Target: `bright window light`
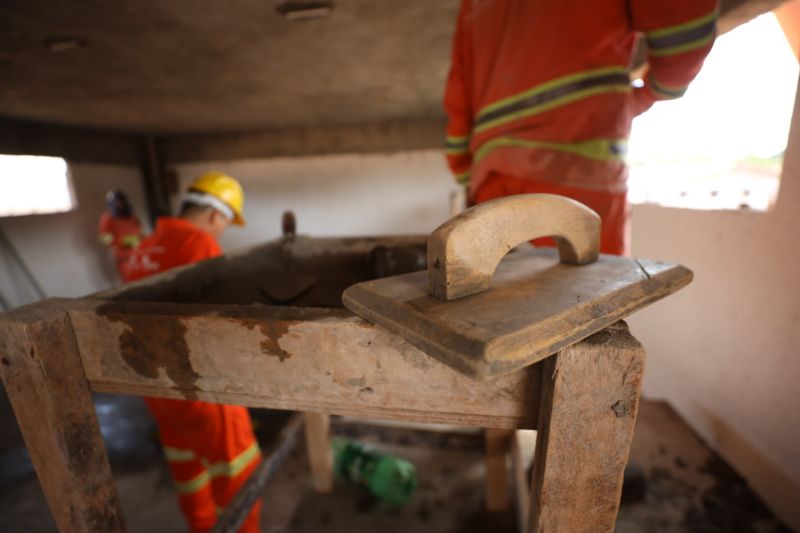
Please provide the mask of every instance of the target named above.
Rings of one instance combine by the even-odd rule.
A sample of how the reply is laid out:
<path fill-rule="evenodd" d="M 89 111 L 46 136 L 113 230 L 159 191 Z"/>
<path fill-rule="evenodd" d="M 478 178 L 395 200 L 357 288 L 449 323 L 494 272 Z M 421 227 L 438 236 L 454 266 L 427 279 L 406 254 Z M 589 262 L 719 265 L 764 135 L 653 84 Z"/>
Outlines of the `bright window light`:
<path fill-rule="evenodd" d="M 774 15 L 769 12 L 718 38 L 701 71 L 683 98 L 673 101 L 658 103 L 634 121 L 629 147 L 630 177 L 630 202 L 635 203 L 653 203 L 673 207 L 704 209 L 747 209 L 764 211 L 773 206 L 777 197 L 780 173 L 787 141 L 798 79 L 798 63 Z"/>
<path fill-rule="evenodd" d="M 75 207 L 67 164 L 64 159 L 55 157 L 0 155 L 0 207 L 0 217 L 55 213 L 69 211 Z"/>

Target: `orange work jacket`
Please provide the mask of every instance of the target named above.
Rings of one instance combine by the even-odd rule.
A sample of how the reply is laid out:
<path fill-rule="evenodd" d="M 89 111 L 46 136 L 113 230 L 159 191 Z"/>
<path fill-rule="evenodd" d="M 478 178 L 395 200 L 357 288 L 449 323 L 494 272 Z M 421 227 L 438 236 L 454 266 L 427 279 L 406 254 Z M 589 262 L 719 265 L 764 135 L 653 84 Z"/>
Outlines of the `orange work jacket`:
<path fill-rule="evenodd" d="M 136 280 L 162 271 L 208 259 L 222 255 L 222 249 L 212 235 L 198 228 L 190 222 L 181 218 L 163 217 L 158 219 L 155 231 L 150 236 L 143 240 L 136 252 L 136 262 L 131 268 L 129 280 Z"/>
<path fill-rule="evenodd" d="M 98 230 L 101 241 L 105 244 L 111 246 L 115 249 L 128 248 L 133 248 L 139 245 L 142 239 L 141 225 L 139 219 L 135 216 L 124 218 L 115 218 L 108 212 L 104 212 L 99 221 Z"/>
<path fill-rule="evenodd" d="M 142 239 L 141 225 L 139 219 L 134 216 L 123 218 L 114 218 L 110 212 L 106 212 L 100 217 L 98 231 L 100 240 L 112 250 L 120 278 L 125 282 L 130 281 L 130 270 L 135 259 L 134 254 Z"/>
<path fill-rule="evenodd" d="M 448 115 L 446 150 L 449 166 L 459 182 L 468 185 L 472 196 L 491 172 L 568 186 L 616 193 L 626 191 L 627 172 L 624 157 L 632 119 L 656 101 L 680 97 L 700 69 L 716 35 L 717 2 L 713 0 L 462 0 L 453 42 L 451 65 L 443 104 Z M 631 88 L 629 67 L 639 35 L 646 39 L 648 67 L 641 87 Z"/>
<path fill-rule="evenodd" d="M 163 398 L 144 398 L 158 423 L 160 435 L 181 507 L 192 532 L 208 531 L 215 524 L 219 511 L 229 504 L 262 459 L 247 409 L 241 406 L 215 404 L 199 401 L 176 400 Z M 185 219 L 164 217 L 158 220 L 154 233 L 143 241 L 137 252 L 136 271 L 132 277 L 136 279 L 176 267 L 220 256 L 222 251 L 215 238 Z M 252 508 L 239 532 L 259 532 L 261 500 Z"/>

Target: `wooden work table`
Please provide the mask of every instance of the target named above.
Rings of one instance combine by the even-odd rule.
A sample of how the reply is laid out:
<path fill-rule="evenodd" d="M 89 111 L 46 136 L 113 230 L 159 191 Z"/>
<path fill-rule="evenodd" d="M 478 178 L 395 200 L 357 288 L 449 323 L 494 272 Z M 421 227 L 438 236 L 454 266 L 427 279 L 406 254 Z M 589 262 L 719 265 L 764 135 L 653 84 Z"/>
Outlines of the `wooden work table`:
<path fill-rule="evenodd" d="M 427 355 L 407 341 L 350 313 L 333 297 L 353 283 L 381 275 L 419 270 L 418 253 L 424 249 L 425 237 L 318 239 L 300 238 L 273 242 L 82 299 L 53 299 L 0 314 L 0 372 L 44 492 L 59 529 L 64 532 L 125 531 L 125 524 L 91 398 L 91 391 L 210 401 L 307 412 L 307 435 L 317 488 L 330 489 L 330 465 L 326 413 L 496 428 L 487 441 L 490 506 L 503 506 L 505 458 L 513 443 L 513 428 L 539 430 L 531 489 L 518 485 L 518 505 L 529 531 L 612 531 L 636 417 L 644 365 L 644 351 L 621 321 L 538 362 L 488 380 L 476 380 Z M 264 280 L 283 275 L 282 287 L 263 287 Z"/>

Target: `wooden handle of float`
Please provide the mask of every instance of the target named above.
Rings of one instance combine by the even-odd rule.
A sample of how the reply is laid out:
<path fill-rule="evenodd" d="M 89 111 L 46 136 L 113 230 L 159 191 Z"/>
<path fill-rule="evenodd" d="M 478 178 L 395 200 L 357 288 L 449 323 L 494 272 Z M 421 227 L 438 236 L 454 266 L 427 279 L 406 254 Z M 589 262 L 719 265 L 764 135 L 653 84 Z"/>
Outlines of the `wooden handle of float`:
<path fill-rule="evenodd" d="M 448 220 L 431 234 L 428 241 L 429 295 L 441 300 L 451 300 L 486 290 L 498 265 L 507 252 L 519 244 L 540 237 L 553 237 L 557 243 L 561 262 L 578 265 L 594 262 L 598 258 L 601 222 L 598 214 L 581 203 L 562 196 L 547 194 L 528 194 L 505 197 L 479 204 Z"/>

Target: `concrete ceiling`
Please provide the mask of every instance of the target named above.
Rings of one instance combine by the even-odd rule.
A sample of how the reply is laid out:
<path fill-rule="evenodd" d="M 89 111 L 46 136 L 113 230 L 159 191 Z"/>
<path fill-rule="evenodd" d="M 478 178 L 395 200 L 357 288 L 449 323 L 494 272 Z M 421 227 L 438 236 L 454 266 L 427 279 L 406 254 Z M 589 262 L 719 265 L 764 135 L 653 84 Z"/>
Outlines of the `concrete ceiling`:
<path fill-rule="evenodd" d="M 398 121 L 441 121 L 441 100 L 458 0 L 337 0 L 332 14 L 322 19 L 290 21 L 276 11 L 285 0 L 21 0 L 1 0 L 0 5 L 0 117 L 153 134 L 175 134 L 272 130 L 362 124 L 391 124 Z M 723 32 L 779 4 L 782 0 L 723 0 Z"/>
<path fill-rule="evenodd" d="M 448 66 L 451 35 L 459 0 L 339 0 L 328 17 L 310 20 L 287 20 L 275 10 L 284 0 L 80 0 L 5 0 L 0 3 L 0 115 L 65 124 L 157 133 L 176 132 L 223 131 L 413 120 L 441 114 L 441 91 Z M 86 45 L 59 51 L 50 48 L 67 47 L 77 39 Z"/>

